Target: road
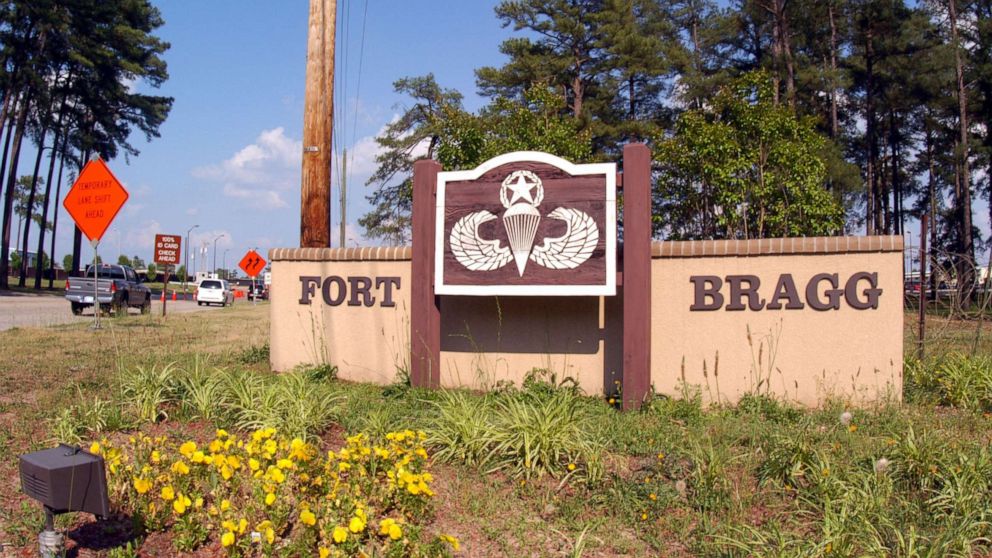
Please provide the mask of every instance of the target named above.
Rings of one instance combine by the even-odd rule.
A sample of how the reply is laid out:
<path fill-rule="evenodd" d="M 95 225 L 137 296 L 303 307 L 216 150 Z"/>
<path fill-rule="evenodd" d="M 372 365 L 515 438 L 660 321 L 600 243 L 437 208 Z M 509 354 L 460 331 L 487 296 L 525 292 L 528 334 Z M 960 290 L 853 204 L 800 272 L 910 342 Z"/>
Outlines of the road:
<path fill-rule="evenodd" d="M 60 296 L 32 294 L 8 291 L 0 291 L 0 331 L 16 327 L 33 327 L 89 321 L 93 320 L 92 310 L 86 310 L 81 317 L 72 315 L 69 302 Z M 202 307 L 191 301 L 170 301 L 167 307 L 167 313 L 178 313 L 213 310 L 220 308 L 216 306 Z M 161 315 L 161 303 L 158 298 L 152 298 L 152 314 Z M 138 308 L 128 311 L 132 315 L 138 313 Z"/>

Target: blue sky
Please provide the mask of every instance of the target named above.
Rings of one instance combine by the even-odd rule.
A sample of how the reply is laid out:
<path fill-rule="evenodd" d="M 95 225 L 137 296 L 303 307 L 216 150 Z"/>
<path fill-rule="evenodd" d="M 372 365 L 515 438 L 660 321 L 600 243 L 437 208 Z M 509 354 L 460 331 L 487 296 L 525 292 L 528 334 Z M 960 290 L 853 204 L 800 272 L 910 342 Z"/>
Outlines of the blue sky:
<path fill-rule="evenodd" d="M 170 77 L 158 92 L 175 98 L 174 109 L 160 131 L 162 136 L 149 142 L 137 135 L 132 141 L 142 154 L 127 161 L 122 157 L 108 163 L 132 196 L 104 237 L 101 254 L 114 260 L 119 252 L 150 260 L 155 233 L 184 235 L 195 224 L 191 239 L 191 271 L 213 263 L 213 241 L 217 236 L 217 265 L 233 268 L 247 249 L 257 247 L 264 255 L 269 248 L 298 246 L 300 171 L 308 0 L 153 0 L 162 12 L 166 25 L 157 33 L 173 46 L 165 55 Z M 374 169 L 375 135 L 402 110 L 407 99 L 393 93 L 392 83 L 398 78 L 434 73 L 441 86 L 456 88 L 465 95 L 465 108 L 475 111 L 484 101 L 475 95 L 474 69 L 504 63 L 497 46 L 514 31 L 502 28 L 492 9 L 497 0 L 339 1 L 335 103 L 340 111 L 335 123 L 337 148 L 347 144 L 349 156 L 348 244 L 367 244 L 355 223 L 368 209 L 366 180 Z M 56 252 L 57 262 L 72 248 L 70 221 L 62 206 Z M 338 179 L 335 167 L 333 180 L 332 240 L 338 245 Z M 975 203 L 976 224 L 988 232 L 988 209 L 984 202 Z M 35 154 L 27 149 L 22 155 L 19 174 L 29 174 Z M 200 251 L 205 242 L 209 250 L 204 260 Z M 88 247 L 84 248 L 84 261 L 93 255 Z M 137 83 L 138 90 L 151 91 L 145 84 Z M 916 222 L 906 227 L 915 232 Z"/>
<path fill-rule="evenodd" d="M 108 163 L 130 193 L 130 199 L 104 237 L 100 253 L 107 259 L 116 259 L 118 251 L 150 260 L 155 233 L 184 235 L 193 224 L 191 253 L 212 266 L 214 238 L 224 234 L 217 242 L 217 266 L 235 267 L 246 249 L 297 246 L 299 241 L 300 171 L 308 2 L 303 0 L 273 2 L 269 0 L 205 1 L 157 0 L 166 23 L 157 33 L 172 45 L 166 56 L 170 78 L 158 91 L 175 98 L 173 110 L 160 130 L 162 136 L 147 143 L 142 135 L 132 138 L 141 155 Z M 416 2 L 369 0 L 362 54 L 363 1 L 339 2 L 335 101 L 347 116 L 334 122 L 349 150 L 349 224 L 369 209 L 364 199 L 370 188 L 363 185 L 373 169 L 376 133 L 401 111 L 406 99 L 393 93 L 392 82 L 401 77 L 434 73 L 440 84 L 463 91 L 466 108 L 477 109 L 483 101 L 475 96 L 474 68 L 502 63 L 497 45 L 512 32 L 501 27 L 493 12 L 494 2 L 454 1 Z M 71 252 L 71 227 L 61 226 L 70 222 L 62 209 L 55 257 Z M 337 176 L 334 180 L 332 220 L 334 246 L 338 240 Z M 22 157 L 21 174 L 29 173 L 35 155 L 26 151 Z M 348 232 L 355 242 L 364 243 L 356 224 Z M 209 250 L 205 261 L 198 256 L 204 241 Z M 84 245 L 84 260 L 93 256 L 88 246 Z M 135 85 L 140 91 L 154 91 L 141 83 Z"/>

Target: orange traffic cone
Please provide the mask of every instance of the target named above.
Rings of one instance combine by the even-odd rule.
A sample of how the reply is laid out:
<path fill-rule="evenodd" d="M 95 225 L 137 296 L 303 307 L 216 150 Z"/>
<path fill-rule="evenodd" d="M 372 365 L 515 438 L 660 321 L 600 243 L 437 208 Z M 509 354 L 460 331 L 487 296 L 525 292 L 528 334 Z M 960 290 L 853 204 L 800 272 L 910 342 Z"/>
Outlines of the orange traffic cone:
<path fill-rule="evenodd" d="M 163 290 L 163 292 L 161 296 L 161 302 L 165 302 L 165 290 Z"/>
<path fill-rule="evenodd" d="M 172 301 L 177 301 L 177 295 L 176 291 L 173 291 L 172 296 Z"/>

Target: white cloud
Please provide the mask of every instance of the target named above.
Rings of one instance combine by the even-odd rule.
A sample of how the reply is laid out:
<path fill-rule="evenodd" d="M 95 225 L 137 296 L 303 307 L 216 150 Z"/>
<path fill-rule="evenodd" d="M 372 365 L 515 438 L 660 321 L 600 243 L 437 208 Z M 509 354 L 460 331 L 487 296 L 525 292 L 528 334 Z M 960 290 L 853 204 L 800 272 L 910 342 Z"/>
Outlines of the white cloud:
<path fill-rule="evenodd" d="M 195 216 L 199 214 L 199 208 L 194 207 L 190 207 L 185 211 L 186 215 L 191 216 Z"/>
<path fill-rule="evenodd" d="M 154 238 L 156 234 L 162 234 L 161 225 L 157 220 L 144 221 L 136 228 L 129 228 L 124 235 L 124 243 L 129 249 L 138 248 L 144 250 L 151 250 L 154 244 Z"/>
<path fill-rule="evenodd" d="M 245 201 L 248 205 L 262 209 L 279 209 L 289 206 L 283 198 L 282 193 L 298 188 L 302 155 L 302 141 L 286 137 L 283 127 L 279 127 L 261 132 L 254 142 L 240 149 L 229 158 L 219 163 L 195 168 L 192 172 L 194 177 L 222 184 L 222 193 L 228 197 Z"/>

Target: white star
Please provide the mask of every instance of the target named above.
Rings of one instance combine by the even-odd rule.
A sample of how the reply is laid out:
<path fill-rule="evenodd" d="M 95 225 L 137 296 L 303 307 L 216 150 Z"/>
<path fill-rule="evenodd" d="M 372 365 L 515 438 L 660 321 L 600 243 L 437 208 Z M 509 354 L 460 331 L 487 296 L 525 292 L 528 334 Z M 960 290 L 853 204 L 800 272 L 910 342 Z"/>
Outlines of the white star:
<path fill-rule="evenodd" d="M 519 175 L 515 184 L 508 184 L 507 186 L 513 193 L 512 197 L 510 201 L 510 205 L 521 199 L 525 199 L 530 205 L 534 205 L 534 201 L 530 190 L 537 184 L 533 183 L 527 183 L 525 175 Z"/>

